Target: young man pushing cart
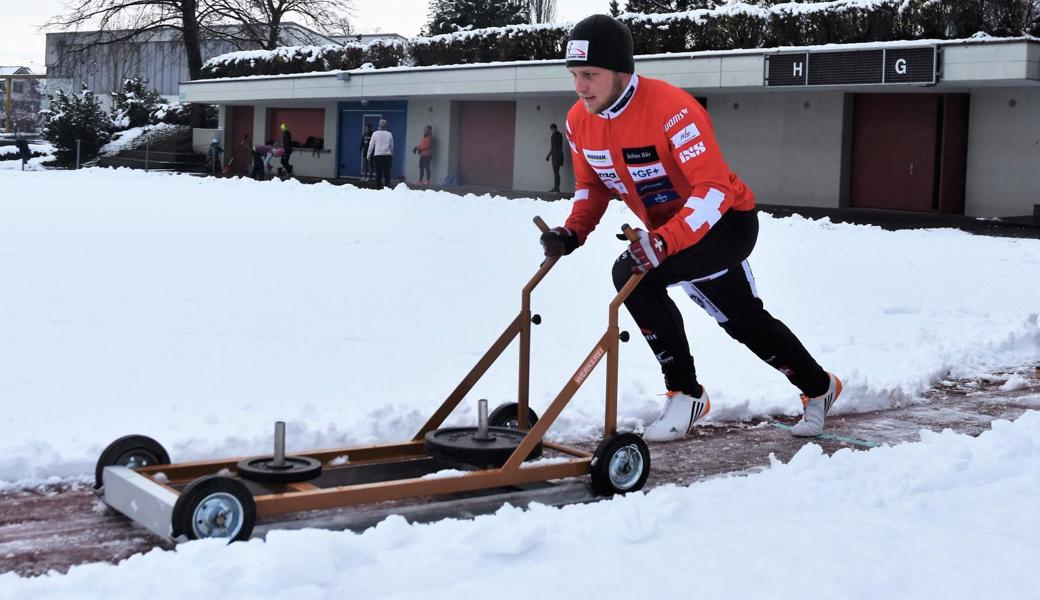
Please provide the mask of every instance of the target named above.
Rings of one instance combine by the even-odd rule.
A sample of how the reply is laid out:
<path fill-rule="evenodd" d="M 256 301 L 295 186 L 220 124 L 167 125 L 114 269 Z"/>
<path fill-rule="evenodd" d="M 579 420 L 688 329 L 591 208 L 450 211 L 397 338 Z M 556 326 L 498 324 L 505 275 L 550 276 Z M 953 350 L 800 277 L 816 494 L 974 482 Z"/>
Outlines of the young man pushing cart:
<path fill-rule="evenodd" d="M 753 193 L 728 167 L 719 148 L 707 113 L 691 95 L 667 82 L 634 75 L 633 38 L 625 25 L 605 15 L 593 15 L 578 23 L 571 32 L 565 57 L 579 99 L 568 113 L 566 132 L 571 147 L 576 185 L 573 208 L 565 224 L 540 236 L 546 257 L 566 255 L 582 245 L 603 216 L 612 194 L 619 196 L 647 227 L 613 265 L 613 280 L 619 290 L 634 271 L 647 273 L 624 303 L 662 366 L 668 401 L 661 416 L 644 430 L 644 438 L 650 442 L 684 438 L 692 425 L 710 411 L 709 395 L 699 382 L 679 311 L 666 292 L 668 286 L 679 285 L 734 338 L 784 375 L 801 391 L 804 415 L 791 431 L 795 436 L 816 436 L 822 434 L 826 415 L 842 390 L 841 380 L 821 368 L 797 338 L 783 323 L 768 313 L 759 298 L 748 259 L 757 239 L 758 223 Z"/>

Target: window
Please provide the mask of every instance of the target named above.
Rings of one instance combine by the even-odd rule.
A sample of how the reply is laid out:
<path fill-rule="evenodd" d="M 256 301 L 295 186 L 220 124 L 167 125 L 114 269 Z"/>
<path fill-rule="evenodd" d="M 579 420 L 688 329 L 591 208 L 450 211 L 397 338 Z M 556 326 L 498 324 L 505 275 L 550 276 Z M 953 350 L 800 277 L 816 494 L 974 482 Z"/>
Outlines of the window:
<path fill-rule="evenodd" d="M 269 117 L 268 138 L 272 140 L 278 140 L 281 136 L 281 123 L 286 124 L 291 133 L 294 148 L 318 149 L 324 149 L 325 109 L 297 108 L 271 108 L 268 112 Z"/>

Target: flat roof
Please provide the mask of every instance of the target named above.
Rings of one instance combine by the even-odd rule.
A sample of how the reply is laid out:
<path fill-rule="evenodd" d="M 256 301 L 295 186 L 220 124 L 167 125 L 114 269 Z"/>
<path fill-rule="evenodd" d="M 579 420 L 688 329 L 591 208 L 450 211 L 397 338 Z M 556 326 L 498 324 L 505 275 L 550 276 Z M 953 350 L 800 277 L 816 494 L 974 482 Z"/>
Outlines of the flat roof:
<path fill-rule="evenodd" d="M 286 75 L 268 75 L 200 80 L 180 83 L 180 98 L 185 101 L 216 103 L 243 103 L 291 100 L 348 100 L 442 96 L 507 97 L 572 93 L 571 78 L 562 60 L 546 60 L 335 71 Z M 800 86 L 792 88 L 764 87 L 766 55 L 791 52 L 823 52 L 922 47 L 937 47 L 940 53 L 940 74 L 937 82 L 926 87 L 1040 86 L 1040 40 L 1032 37 L 994 38 L 988 36 L 961 40 L 923 40 L 709 51 L 636 56 L 637 73 L 665 79 L 681 87 L 705 91 L 760 91 L 821 89 L 821 86 Z M 882 84 L 870 86 L 829 86 L 823 89 L 914 89 L 925 84 Z"/>

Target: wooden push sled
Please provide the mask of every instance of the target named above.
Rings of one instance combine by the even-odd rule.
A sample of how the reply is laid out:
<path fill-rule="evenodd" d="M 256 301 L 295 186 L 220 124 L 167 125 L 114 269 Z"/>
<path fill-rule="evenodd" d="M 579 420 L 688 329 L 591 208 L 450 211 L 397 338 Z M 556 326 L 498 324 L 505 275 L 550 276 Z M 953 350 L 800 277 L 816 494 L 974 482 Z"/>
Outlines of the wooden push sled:
<path fill-rule="evenodd" d="M 96 489 L 105 503 L 161 537 L 174 540 L 208 538 L 249 539 L 258 517 L 403 499 L 492 490 L 559 479 L 590 476 L 593 492 L 602 496 L 641 490 L 650 471 L 650 454 L 640 435 L 616 432 L 619 341 L 628 341 L 629 334 L 618 329 L 618 308 L 643 277 L 635 273 L 610 303 L 607 329 L 540 418 L 529 407 L 529 388 L 531 325 L 540 323 L 540 316 L 531 312 L 530 295 L 558 260 L 547 258 L 522 290 L 520 312 L 411 440 L 397 443 L 286 453 L 284 423 L 276 423 L 273 455 L 172 463 L 166 450 L 152 438 L 136 434 L 117 439 L 102 452 L 96 466 Z M 602 440 L 593 453 L 543 439 L 546 433 L 579 388 L 603 358 L 607 361 L 605 413 Z M 504 404 L 488 414 L 486 400 L 479 400 L 478 427 L 438 428 L 517 336 L 519 340 L 519 381 L 517 402 Z M 627 224 L 622 229 L 631 241 L 636 238 Z M 544 233 L 549 228 L 536 216 L 535 222 Z M 537 460 L 545 451 L 555 454 L 554 458 Z"/>

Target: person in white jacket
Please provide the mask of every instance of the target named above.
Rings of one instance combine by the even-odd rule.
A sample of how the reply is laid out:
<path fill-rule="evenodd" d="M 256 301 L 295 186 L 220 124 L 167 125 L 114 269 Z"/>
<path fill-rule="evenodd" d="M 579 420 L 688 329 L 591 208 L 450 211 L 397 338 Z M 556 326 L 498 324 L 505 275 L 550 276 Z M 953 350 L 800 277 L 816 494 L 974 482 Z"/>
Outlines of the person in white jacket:
<path fill-rule="evenodd" d="M 368 155 L 375 168 L 377 189 L 382 189 L 384 185 L 390 187 L 390 174 L 394 144 L 393 136 L 387 129 L 387 120 L 380 120 L 377 131 L 373 133 L 369 146 Z"/>

